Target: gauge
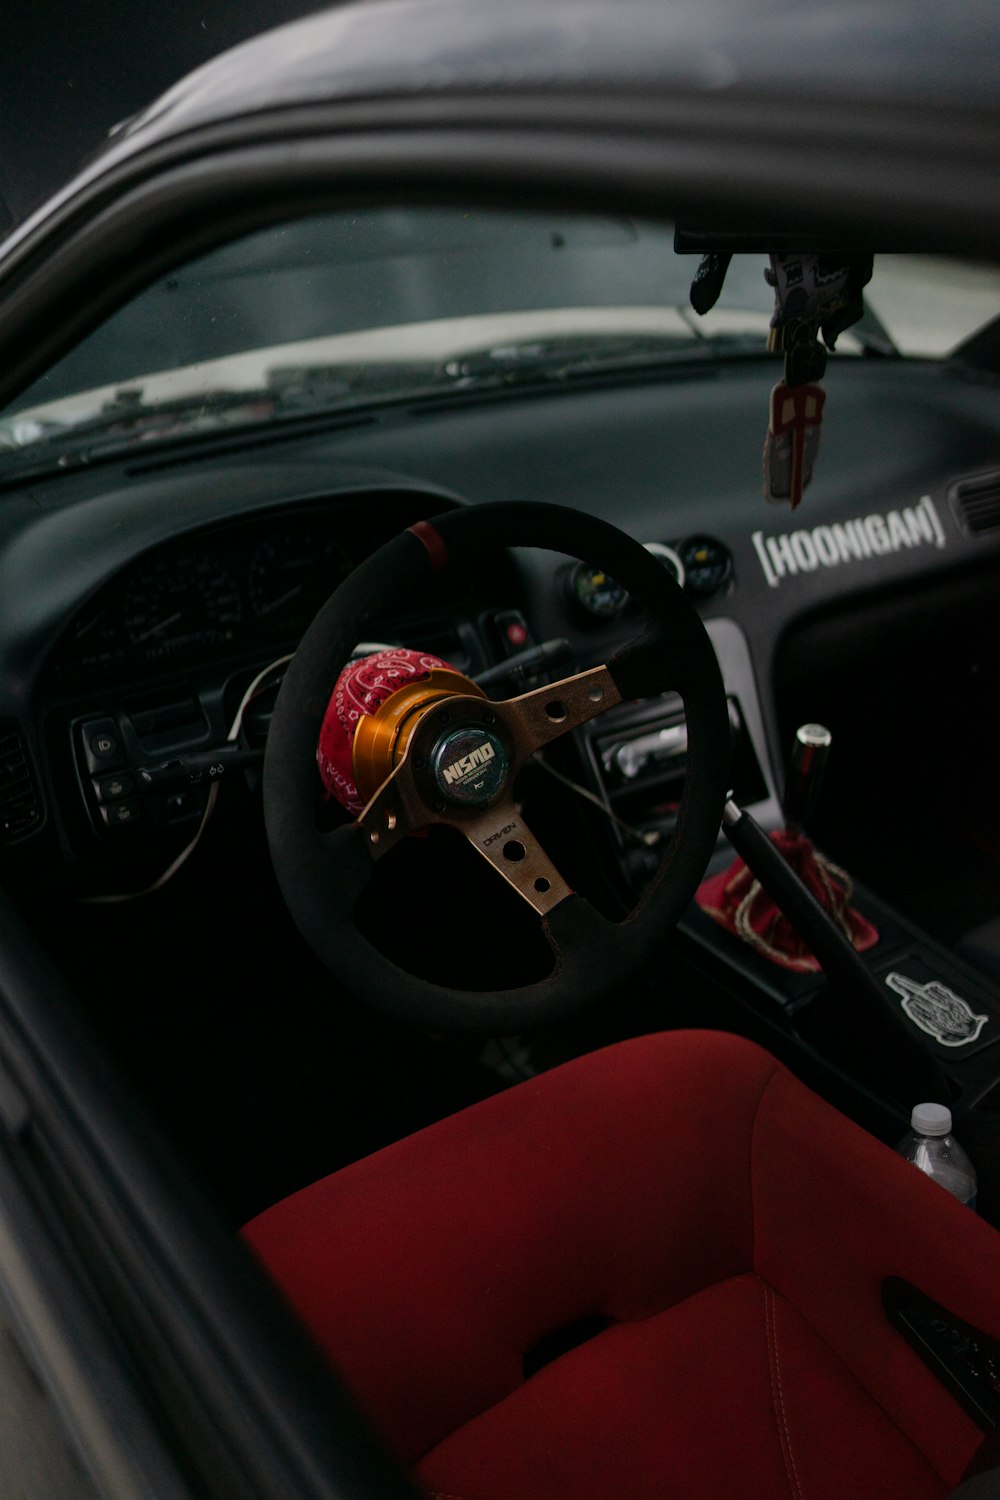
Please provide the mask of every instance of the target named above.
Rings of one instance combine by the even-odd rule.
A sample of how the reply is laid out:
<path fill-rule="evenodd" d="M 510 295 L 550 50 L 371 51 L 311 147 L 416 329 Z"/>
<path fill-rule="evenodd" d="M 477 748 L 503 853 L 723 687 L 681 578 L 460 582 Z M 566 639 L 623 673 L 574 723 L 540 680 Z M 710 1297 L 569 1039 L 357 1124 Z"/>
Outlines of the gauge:
<path fill-rule="evenodd" d="M 117 615 L 111 605 L 104 603 L 90 606 L 75 620 L 65 638 L 57 669 L 61 676 L 76 675 L 98 675 L 118 663 L 124 656 L 124 646 Z"/>
<path fill-rule="evenodd" d="M 687 591 L 694 596 L 704 598 L 718 591 L 729 579 L 732 569 L 732 558 L 728 549 L 716 539 L 701 534 L 685 539 L 677 549 L 685 570 Z"/>
<path fill-rule="evenodd" d="M 269 537 L 254 551 L 248 574 L 248 590 L 253 613 L 275 634 L 289 633 L 303 629 L 322 603 L 350 570 L 350 561 L 337 539 L 310 526 L 290 526 Z"/>
<path fill-rule="evenodd" d="M 663 564 L 672 574 L 678 584 L 683 588 L 685 584 L 685 567 L 678 553 L 672 547 L 660 542 L 650 542 L 645 544 L 645 549 L 660 560 Z"/>
<path fill-rule="evenodd" d="M 222 646 L 235 639 L 243 615 L 238 587 L 229 571 L 218 561 L 201 552 L 189 551 L 162 556 L 145 565 L 133 576 L 124 600 L 125 624 L 131 649 L 150 663 L 187 652 Z"/>
<path fill-rule="evenodd" d="M 569 591 L 573 602 L 590 616 L 601 619 L 611 618 L 621 613 L 628 601 L 627 591 L 612 579 L 603 569 L 579 562 L 571 571 L 568 580 Z"/>

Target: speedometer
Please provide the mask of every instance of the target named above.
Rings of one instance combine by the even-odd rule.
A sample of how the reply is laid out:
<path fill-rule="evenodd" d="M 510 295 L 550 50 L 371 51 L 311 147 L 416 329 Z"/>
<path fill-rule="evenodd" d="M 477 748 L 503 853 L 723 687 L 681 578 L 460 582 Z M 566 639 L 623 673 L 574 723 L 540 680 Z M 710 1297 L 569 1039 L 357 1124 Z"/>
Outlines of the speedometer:
<path fill-rule="evenodd" d="M 291 525 L 278 531 L 258 546 L 251 561 L 247 580 L 250 604 L 254 614 L 275 635 L 301 631 L 335 587 L 351 570 L 351 560 L 334 534 L 321 527 Z"/>
<path fill-rule="evenodd" d="M 125 624 L 131 650 L 150 662 L 230 643 L 235 638 L 243 613 L 238 586 L 226 568 L 205 553 L 190 551 L 155 559 L 140 570 L 131 581 L 124 602 Z"/>

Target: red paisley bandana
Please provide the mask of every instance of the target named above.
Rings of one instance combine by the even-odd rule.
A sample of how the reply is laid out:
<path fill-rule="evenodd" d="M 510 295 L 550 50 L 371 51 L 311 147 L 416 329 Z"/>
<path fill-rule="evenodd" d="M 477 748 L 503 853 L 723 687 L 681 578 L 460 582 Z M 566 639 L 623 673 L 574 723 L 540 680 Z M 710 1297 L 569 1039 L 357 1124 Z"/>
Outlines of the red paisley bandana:
<path fill-rule="evenodd" d="M 340 674 L 325 713 L 317 748 L 317 764 L 327 795 L 336 797 L 351 813 L 359 813 L 364 805 L 354 781 L 352 761 L 353 737 L 361 715 L 372 715 L 393 692 L 410 682 L 425 679 L 433 668 L 449 668 L 449 664 L 435 656 L 400 647 L 385 650 L 349 663 Z"/>

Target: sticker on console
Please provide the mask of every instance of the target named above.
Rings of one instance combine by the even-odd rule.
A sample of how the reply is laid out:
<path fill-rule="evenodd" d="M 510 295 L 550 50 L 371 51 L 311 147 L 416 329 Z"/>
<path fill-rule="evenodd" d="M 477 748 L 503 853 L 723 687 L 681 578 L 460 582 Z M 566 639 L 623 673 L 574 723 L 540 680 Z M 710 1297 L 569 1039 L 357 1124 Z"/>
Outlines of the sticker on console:
<path fill-rule="evenodd" d="M 886 976 L 886 984 L 898 995 L 902 997 L 902 1008 L 909 1020 L 945 1047 L 960 1047 L 976 1041 L 989 1016 L 975 1014 L 968 1003 L 940 981 L 933 980 L 923 984 L 895 971 Z"/>
<path fill-rule="evenodd" d="M 783 578 L 812 573 L 818 568 L 830 568 L 927 545 L 941 549 L 946 546 L 946 536 L 931 495 L 924 495 L 916 505 L 882 513 L 874 513 L 842 522 L 767 536 L 756 530 L 751 538 L 769 587 L 778 588 Z"/>

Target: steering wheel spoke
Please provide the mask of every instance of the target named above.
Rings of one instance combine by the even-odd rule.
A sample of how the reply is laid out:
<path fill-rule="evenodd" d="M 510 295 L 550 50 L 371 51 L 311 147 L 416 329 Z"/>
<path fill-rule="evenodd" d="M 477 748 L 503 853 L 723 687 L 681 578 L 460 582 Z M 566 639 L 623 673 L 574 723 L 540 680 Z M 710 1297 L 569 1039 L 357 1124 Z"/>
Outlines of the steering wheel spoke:
<path fill-rule="evenodd" d="M 405 758 L 384 781 L 358 816 L 358 823 L 363 829 L 370 854 L 377 861 L 407 835 L 438 820 L 427 806 L 417 790 L 409 762 Z"/>
<path fill-rule="evenodd" d="M 540 748 L 622 701 L 622 695 L 607 667 L 602 665 L 558 681 L 496 705 L 514 741 L 516 761 L 520 764 Z"/>
<path fill-rule="evenodd" d="M 506 802 L 475 819 L 456 824 L 465 835 L 471 845 L 480 852 L 535 911 L 544 916 L 572 893 L 542 847 L 511 803 Z"/>

